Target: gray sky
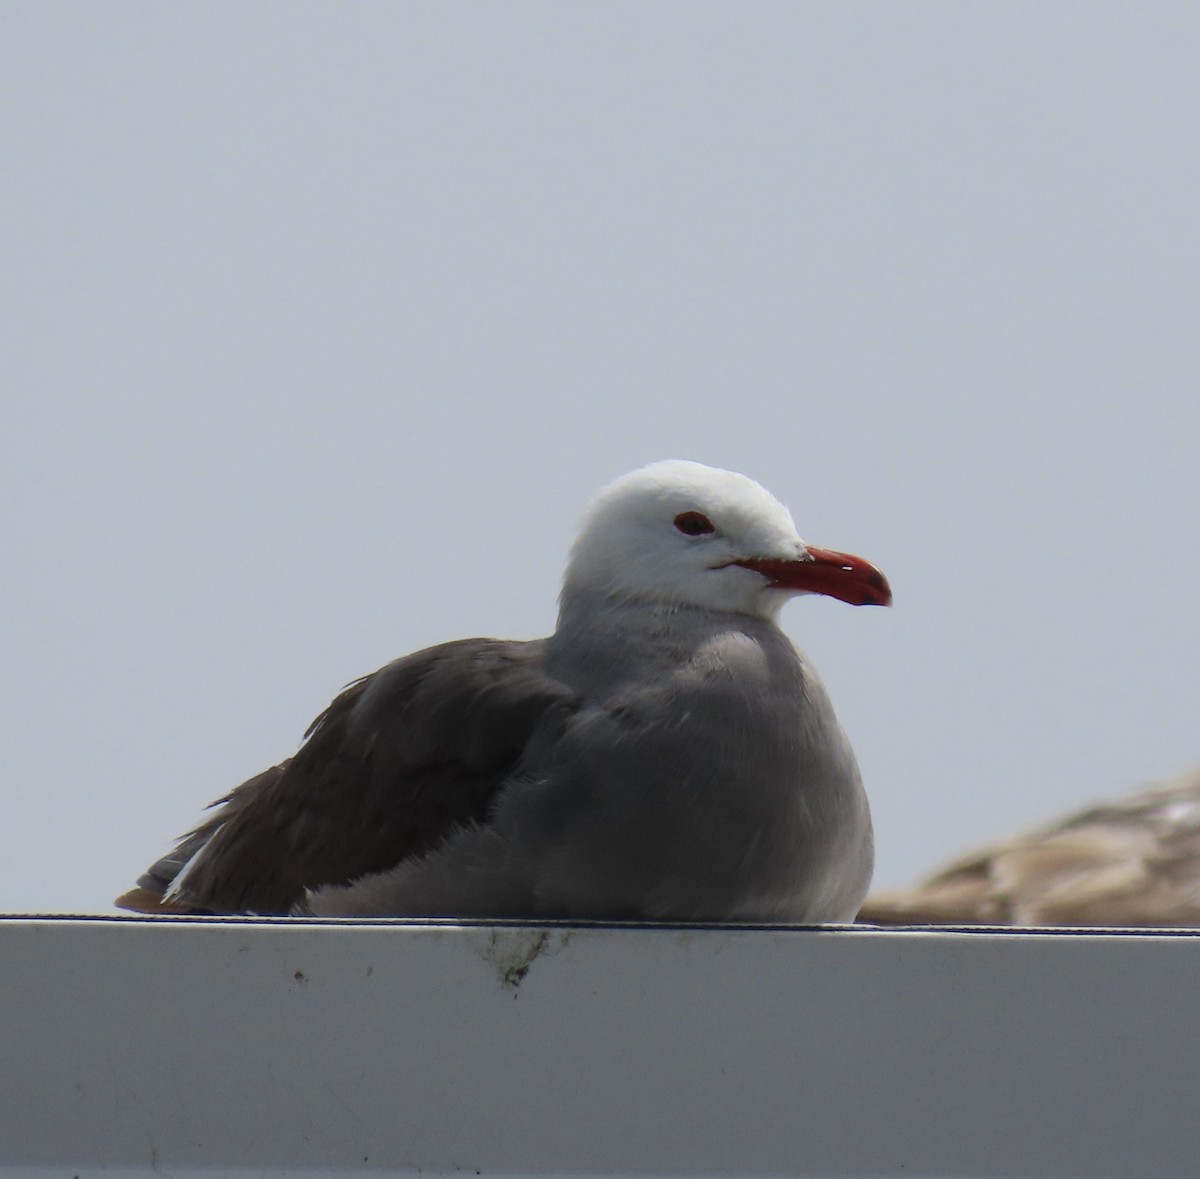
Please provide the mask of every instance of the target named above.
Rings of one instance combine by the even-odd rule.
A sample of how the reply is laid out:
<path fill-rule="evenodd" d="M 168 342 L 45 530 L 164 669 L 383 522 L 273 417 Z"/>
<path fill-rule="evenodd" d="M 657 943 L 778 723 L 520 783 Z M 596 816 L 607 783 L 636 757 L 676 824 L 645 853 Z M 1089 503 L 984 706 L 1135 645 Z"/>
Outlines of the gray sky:
<path fill-rule="evenodd" d="M 344 682 L 414 648 L 469 634 L 533 637 L 552 627 L 561 562 L 586 499 L 605 481 L 650 459 L 685 456 L 746 472 L 788 503 L 807 539 L 867 555 L 887 571 L 897 596 L 892 612 L 803 599 L 785 609 L 785 627 L 817 660 L 860 757 L 876 815 L 880 884 L 901 884 L 976 842 L 1200 762 L 1198 479 L 1200 312 L 1200 9 L 1192 3 L 881 3 L 305 4 L 5 4 L 0 9 L 2 295 L 3 671 L 0 908 L 100 910 L 227 788 L 292 751 L 307 724 Z"/>

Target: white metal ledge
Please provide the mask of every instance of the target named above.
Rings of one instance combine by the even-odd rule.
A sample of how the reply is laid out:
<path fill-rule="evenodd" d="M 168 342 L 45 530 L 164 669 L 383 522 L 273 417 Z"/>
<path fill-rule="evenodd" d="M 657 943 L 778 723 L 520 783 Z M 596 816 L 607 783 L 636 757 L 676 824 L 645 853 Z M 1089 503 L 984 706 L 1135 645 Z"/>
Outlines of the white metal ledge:
<path fill-rule="evenodd" d="M 1190 1176 L 1200 1172 L 1200 936 L 1195 932 L 1079 932 L 529 926 L 449 923 L 9 918 L 0 921 L 0 1167 L 30 1176 L 249 1174 L 950 1176 L 993 1177 Z"/>

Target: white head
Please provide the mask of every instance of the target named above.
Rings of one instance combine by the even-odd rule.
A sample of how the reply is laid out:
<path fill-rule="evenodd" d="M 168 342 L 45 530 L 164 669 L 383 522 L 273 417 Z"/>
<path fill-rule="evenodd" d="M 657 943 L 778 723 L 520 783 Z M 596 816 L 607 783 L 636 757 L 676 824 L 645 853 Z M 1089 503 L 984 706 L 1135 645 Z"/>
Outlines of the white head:
<path fill-rule="evenodd" d="M 679 459 L 654 463 L 615 480 L 599 493 L 588 508 L 565 572 L 563 602 L 581 594 L 599 594 L 610 598 L 645 601 L 667 610 L 694 607 L 774 619 L 786 599 L 798 593 L 824 593 L 854 604 L 890 604 L 890 591 L 882 574 L 862 559 L 809 546 L 800 539 L 788 510 L 758 483 L 739 474 Z"/>

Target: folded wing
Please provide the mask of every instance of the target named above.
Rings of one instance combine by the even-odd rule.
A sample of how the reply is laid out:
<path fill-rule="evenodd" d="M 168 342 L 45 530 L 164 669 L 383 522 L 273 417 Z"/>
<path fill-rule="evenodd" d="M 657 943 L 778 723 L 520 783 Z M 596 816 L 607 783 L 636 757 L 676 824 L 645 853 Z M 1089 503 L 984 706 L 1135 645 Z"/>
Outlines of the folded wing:
<path fill-rule="evenodd" d="M 348 686 L 312 724 L 297 755 L 255 776 L 212 805 L 216 813 L 180 840 L 174 851 L 155 863 L 116 904 L 140 911 L 287 914 L 303 903 L 306 891 L 386 871 L 430 852 L 461 827 L 487 824 L 497 799 L 537 729 L 562 723 L 576 705 L 573 693 L 542 671 L 543 644 L 473 639 L 447 643 L 403 658 Z"/>

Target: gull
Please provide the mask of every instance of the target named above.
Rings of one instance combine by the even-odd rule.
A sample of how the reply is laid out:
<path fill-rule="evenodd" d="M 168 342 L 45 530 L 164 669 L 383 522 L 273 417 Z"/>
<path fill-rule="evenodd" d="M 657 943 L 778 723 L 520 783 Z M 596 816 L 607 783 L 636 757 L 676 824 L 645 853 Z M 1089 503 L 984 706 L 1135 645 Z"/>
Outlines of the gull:
<path fill-rule="evenodd" d="M 1123 926 L 1200 927 L 1200 769 L 1156 787 L 1084 809 L 1018 837 L 987 846 L 963 858 L 911 889 L 870 895 L 859 919 L 878 924 L 924 924 L 1118 927 Z"/>
<path fill-rule="evenodd" d="M 805 544 L 785 507 L 750 477 L 692 462 L 671 459 L 644 467 L 612 482 L 591 502 L 569 557 L 554 634 L 534 641 L 458 639 L 405 656 L 348 686 L 313 723 L 296 755 L 250 779 L 212 805 L 213 812 L 115 903 L 144 912 L 372 917 L 385 916 L 693 922 L 816 923 L 852 921 L 868 888 L 874 862 L 870 811 L 855 758 L 816 671 L 776 624 L 782 606 L 796 595 L 821 594 L 855 605 L 890 605 L 892 593 L 882 573 L 862 558 Z"/>

